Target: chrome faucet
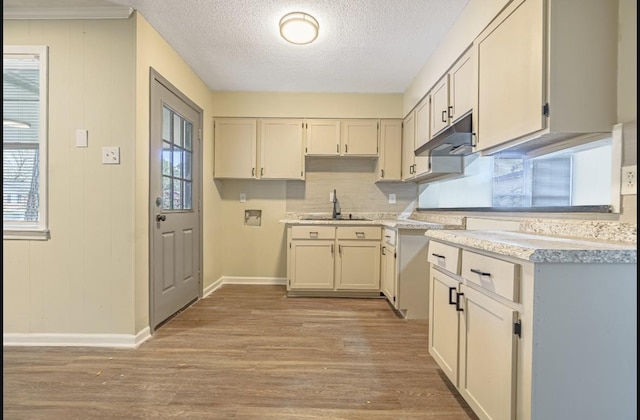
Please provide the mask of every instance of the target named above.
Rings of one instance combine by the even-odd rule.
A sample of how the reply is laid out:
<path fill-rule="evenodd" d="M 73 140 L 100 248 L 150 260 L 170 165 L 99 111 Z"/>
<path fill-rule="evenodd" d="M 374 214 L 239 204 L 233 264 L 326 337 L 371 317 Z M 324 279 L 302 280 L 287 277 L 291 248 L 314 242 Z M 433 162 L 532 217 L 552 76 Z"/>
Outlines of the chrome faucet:
<path fill-rule="evenodd" d="M 336 191 L 334 188 L 333 197 L 333 208 L 332 217 L 333 219 L 337 219 L 341 217 L 341 211 L 339 203 L 337 197 Z"/>

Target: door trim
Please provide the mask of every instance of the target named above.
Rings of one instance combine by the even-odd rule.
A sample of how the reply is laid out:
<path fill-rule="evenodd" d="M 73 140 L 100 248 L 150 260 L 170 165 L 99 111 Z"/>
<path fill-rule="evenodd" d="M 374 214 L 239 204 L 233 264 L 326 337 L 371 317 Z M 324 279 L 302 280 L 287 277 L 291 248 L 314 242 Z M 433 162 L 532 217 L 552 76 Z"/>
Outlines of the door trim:
<path fill-rule="evenodd" d="M 198 113 L 200 130 L 198 134 L 197 148 L 198 156 L 198 168 L 197 173 L 192 174 L 200 180 L 198 189 L 199 199 L 197 205 L 197 215 L 199 227 L 197 233 L 199 245 L 199 254 L 197 271 L 199 288 L 198 293 L 198 300 L 203 297 L 203 281 L 202 277 L 203 259 L 204 254 L 203 249 L 203 214 L 202 210 L 203 192 L 203 140 L 202 132 L 204 128 L 203 121 L 203 109 L 190 99 L 157 71 L 150 66 L 149 79 L 149 137 L 148 158 L 150 163 L 152 158 L 151 153 L 151 148 L 152 142 L 151 135 L 152 131 L 151 111 L 157 95 L 154 91 L 154 84 L 159 83 L 174 94 L 182 101 Z M 147 192 L 148 209 L 149 245 L 148 249 L 149 253 L 149 273 L 148 282 L 149 304 L 148 308 L 149 318 L 149 327 L 151 335 L 155 332 L 156 326 L 155 318 L 153 309 L 155 304 L 154 291 L 154 266 L 153 262 L 154 250 L 154 233 L 155 223 L 154 216 L 156 209 L 151 201 L 151 165 L 149 165 L 149 180 Z"/>

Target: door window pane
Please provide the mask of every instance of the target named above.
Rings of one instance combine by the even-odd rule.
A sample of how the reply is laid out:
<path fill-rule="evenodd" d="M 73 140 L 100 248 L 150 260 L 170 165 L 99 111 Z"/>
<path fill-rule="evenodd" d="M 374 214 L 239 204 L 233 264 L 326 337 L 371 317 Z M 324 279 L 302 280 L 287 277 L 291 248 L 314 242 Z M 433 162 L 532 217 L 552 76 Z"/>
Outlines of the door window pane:
<path fill-rule="evenodd" d="M 165 105 L 162 112 L 163 139 L 167 134 L 170 138 L 163 142 L 162 158 L 163 194 L 163 210 L 189 210 L 193 209 L 192 200 L 192 188 L 193 158 L 191 149 L 193 144 L 193 124 Z"/>

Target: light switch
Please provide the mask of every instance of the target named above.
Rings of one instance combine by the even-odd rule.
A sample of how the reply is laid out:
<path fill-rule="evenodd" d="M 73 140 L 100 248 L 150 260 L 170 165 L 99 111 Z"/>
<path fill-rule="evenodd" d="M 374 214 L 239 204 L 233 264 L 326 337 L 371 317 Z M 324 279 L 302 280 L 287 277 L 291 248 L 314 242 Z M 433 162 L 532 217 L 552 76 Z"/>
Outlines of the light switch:
<path fill-rule="evenodd" d="M 118 145 L 113 147 L 102 147 L 102 164 L 120 164 L 120 151 Z"/>
<path fill-rule="evenodd" d="M 395 204 L 396 202 L 396 194 L 394 193 L 390 193 L 389 196 L 389 204 Z"/>
<path fill-rule="evenodd" d="M 85 129 L 77 129 L 76 132 L 76 146 L 80 148 L 84 148 L 88 147 L 88 131 Z"/>

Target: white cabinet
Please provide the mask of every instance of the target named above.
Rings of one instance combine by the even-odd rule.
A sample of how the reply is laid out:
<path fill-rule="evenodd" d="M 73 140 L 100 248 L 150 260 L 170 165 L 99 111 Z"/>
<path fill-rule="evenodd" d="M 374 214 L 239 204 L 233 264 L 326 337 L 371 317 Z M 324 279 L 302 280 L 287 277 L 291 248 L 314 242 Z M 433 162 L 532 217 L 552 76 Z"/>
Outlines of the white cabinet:
<path fill-rule="evenodd" d="M 381 228 L 370 226 L 331 226 L 302 225 L 288 227 L 289 248 L 288 257 L 288 291 L 295 292 L 371 292 L 380 293 L 380 248 Z"/>
<path fill-rule="evenodd" d="M 307 119 L 305 123 L 307 133 L 306 156 L 364 156 L 374 157 L 378 156 L 378 139 L 379 119 Z"/>
<path fill-rule="evenodd" d="M 257 122 L 255 119 L 233 118 L 219 119 L 214 120 L 214 178 L 223 178 L 254 179 L 256 175 L 257 137 Z"/>
<path fill-rule="evenodd" d="M 376 119 L 349 119 L 347 120 L 342 120 L 341 125 L 342 130 L 341 135 L 341 156 L 368 156 L 373 157 L 378 156 L 378 141 L 379 121 Z"/>
<path fill-rule="evenodd" d="M 305 126 L 307 132 L 306 137 L 306 149 L 305 151 L 307 156 L 336 156 L 340 155 L 340 120 L 330 119 L 306 119 Z"/>
<path fill-rule="evenodd" d="M 428 319 L 429 315 L 429 265 L 427 259 L 427 246 L 428 242 L 423 230 L 407 229 L 397 229 L 385 228 L 383 234 L 384 238 L 381 255 L 381 291 L 395 309 L 406 319 Z"/>
<path fill-rule="evenodd" d="M 407 181 L 414 180 L 421 175 L 429 171 L 429 157 L 417 156 L 415 154 L 416 117 L 415 109 L 404 118 L 403 125 L 402 154 L 402 180 Z"/>
<path fill-rule="evenodd" d="M 303 148 L 304 142 L 303 131 L 303 121 L 299 119 L 260 119 L 259 134 L 260 161 L 258 177 L 262 179 L 304 179 L 304 157 Z"/>
<path fill-rule="evenodd" d="M 401 181 L 402 151 L 402 120 L 390 120 L 384 119 L 380 121 L 380 140 L 379 156 L 376 165 L 377 182 L 388 181 Z"/>
<path fill-rule="evenodd" d="M 416 150 L 430 140 L 431 136 L 430 118 L 431 102 L 431 93 L 428 93 L 416 107 L 415 112 L 415 127 L 414 150 Z"/>
<path fill-rule="evenodd" d="M 474 98 L 473 84 L 474 78 L 473 73 L 472 50 L 467 50 L 456 62 L 452 67 L 450 71 L 441 78 L 432 89 L 431 94 L 431 124 L 430 137 L 433 138 L 437 135 L 444 129 L 473 110 Z"/>
<path fill-rule="evenodd" d="M 516 284 L 519 279 L 516 265 L 493 258 L 482 256 L 466 251 L 461 252 L 458 248 L 431 240 L 428 259 L 432 264 L 430 275 L 431 303 L 430 334 L 429 351 L 443 371 L 481 419 L 515 419 L 516 389 L 516 359 L 517 337 L 514 333 L 514 325 L 519 319 L 518 312 L 498 299 L 493 294 L 495 283 Z M 501 268 L 500 277 L 495 278 Z M 511 273 L 506 266 L 511 267 Z"/>
<path fill-rule="evenodd" d="M 477 60 L 477 101 L 475 125 L 477 145 L 476 151 L 491 153 L 499 151 L 506 147 L 526 149 L 586 134 L 610 132 L 616 118 L 617 3 L 613 1 L 572 1 L 518 0 L 510 3 L 476 39 L 473 46 Z M 527 143 L 532 138 L 538 138 L 537 142 Z"/>
<path fill-rule="evenodd" d="M 635 262 L 604 262 L 599 259 L 587 262 L 569 259 L 560 262 L 557 251 L 547 256 L 551 262 L 533 262 L 464 245 L 447 243 L 431 238 L 429 242 L 430 282 L 430 313 L 429 352 L 468 404 L 481 419 L 513 419 L 517 420 L 635 418 L 637 403 L 637 376 L 635 366 L 637 347 L 637 323 L 633 308 L 637 307 L 637 278 Z"/>
<path fill-rule="evenodd" d="M 304 157 L 303 150 L 304 140 L 303 119 L 277 119 L 218 118 L 214 120 L 214 178 L 245 179 L 304 179 Z"/>

